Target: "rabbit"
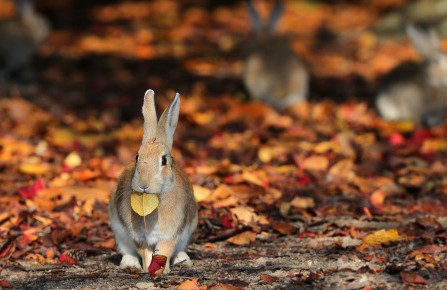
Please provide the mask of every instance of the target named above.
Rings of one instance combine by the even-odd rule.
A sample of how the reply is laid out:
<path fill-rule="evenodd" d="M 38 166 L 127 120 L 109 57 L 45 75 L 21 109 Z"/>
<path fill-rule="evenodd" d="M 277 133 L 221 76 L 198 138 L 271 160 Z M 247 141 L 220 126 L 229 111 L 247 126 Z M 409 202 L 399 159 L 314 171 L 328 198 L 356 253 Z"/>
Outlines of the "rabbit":
<path fill-rule="evenodd" d="M 307 100 L 309 77 L 309 73 L 302 60 L 294 53 L 288 40 L 284 37 L 280 37 L 274 33 L 275 28 L 283 12 L 283 1 L 277 1 L 269 17 L 267 24 L 263 24 L 261 18 L 250 0 L 247 5 L 251 23 L 256 34 L 254 38 L 249 40 L 247 51 L 247 56 L 244 63 L 243 80 L 245 86 L 251 98 L 255 100 L 267 103 L 279 110 L 283 110 L 293 104 Z"/>
<path fill-rule="evenodd" d="M 178 92 L 163 113 L 158 123 L 155 107 L 153 90 L 148 90 L 145 94 L 142 110 L 144 118 L 144 130 L 142 143 L 137 155 L 136 160 L 127 166 L 120 175 L 116 189 L 112 194 L 108 208 L 109 216 L 119 252 L 123 255 L 119 268 L 148 271 L 153 253 L 166 256 L 167 260 L 164 273 L 169 273 L 172 259 L 172 265 L 181 262 L 188 266 L 193 263 L 185 252 L 192 234 L 196 229 L 198 221 L 198 211 L 192 187 L 185 172 L 176 164 L 171 154 L 174 132 L 178 122 L 180 99 Z M 143 218 L 135 213 L 131 208 L 131 195 L 133 191 L 141 193 L 148 193 L 157 194 L 159 198 L 159 205 L 153 212 Z M 138 262 L 141 257 L 142 265 Z"/>
<path fill-rule="evenodd" d="M 440 50 L 440 42 L 439 37 L 435 31 L 429 30 L 428 32 L 410 25 L 406 29 L 407 34 L 413 45 L 418 51 L 424 60 L 419 63 L 410 62 L 399 66 L 383 78 L 379 93 L 376 98 L 376 108 L 384 119 L 389 120 L 409 120 L 421 125 L 432 127 L 444 121 L 447 104 L 447 55 Z"/>
<path fill-rule="evenodd" d="M 50 32 L 50 27 L 45 18 L 35 12 L 32 4 L 30 0 L 14 0 L 17 16 L 10 19 L 5 19 L 0 21 L 0 79 L 7 79 L 11 74 L 19 69 L 28 62 L 39 45 L 46 39 Z"/>

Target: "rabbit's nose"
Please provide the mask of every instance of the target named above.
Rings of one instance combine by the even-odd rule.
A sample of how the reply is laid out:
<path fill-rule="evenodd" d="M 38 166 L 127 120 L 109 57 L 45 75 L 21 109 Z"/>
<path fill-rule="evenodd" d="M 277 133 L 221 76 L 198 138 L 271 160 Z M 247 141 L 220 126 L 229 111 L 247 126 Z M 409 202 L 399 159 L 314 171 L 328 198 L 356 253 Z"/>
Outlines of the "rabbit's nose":
<path fill-rule="evenodd" d="M 443 122 L 445 118 L 445 110 L 443 109 L 438 109 L 436 110 L 432 110 L 425 113 L 422 117 L 422 125 L 426 127 L 433 127 Z"/>

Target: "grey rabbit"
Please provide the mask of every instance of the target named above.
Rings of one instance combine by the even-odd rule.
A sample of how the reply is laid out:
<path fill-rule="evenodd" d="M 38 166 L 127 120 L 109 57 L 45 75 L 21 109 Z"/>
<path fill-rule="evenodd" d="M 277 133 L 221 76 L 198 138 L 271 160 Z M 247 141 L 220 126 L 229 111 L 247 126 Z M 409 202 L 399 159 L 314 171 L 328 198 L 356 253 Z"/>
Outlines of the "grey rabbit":
<path fill-rule="evenodd" d="M 264 102 L 273 106 L 277 109 L 282 110 L 295 103 L 301 102 L 307 99 L 309 78 L 309 73 L 303 62 L 292 49 L 288 40 L 284 37 L 278 36 L 275 32 L 275 28 L 283 12 L 283 1 L 277 1 L 272 11 L 266 24 L 263 23 L 251 0 L 250 0 L 247 5 L 251 23 L 255 32 L 255 36 L 249 40 L 247 56 L 244 66 L 243 78 L 244 84 L 251 98 L 255 100 Z"/>
<path fill-rule="evenodd" d="M 417 50 L 423 58 L 422 62 L 416 63 L 412 62 L 406 63 L 396 68 L 383 78 L 380 91 L 377 96 L 376 101 L 376 107 L 383 118 L 389 120 L 409 120 L 427 126 L 434 126 L 444 121 L 447 104 L 447 55 L 440 50 L 440 40 L 438 34 L 433 30 L 425 31 L 410 25 L 406 30 L 408 36 Z"/>
<path fill-rule="evenodd" d="M 32 2 L 29 0 L 14 0 L 16 15 L 14 18 L 0 20 L 0 79 L 7 78 L 12 73 L 18 70 L 29 61 L 33 54 L 41 43 L 46 39 L 50 32 L 50 27 L 45 18 L 35 12 Z"/>
<path fill-rule="evenodd" d="M 176 128 L 179 114 L 180 98 L 178 92 L 166 110 L 162 114 L 158 123 L 154 100 L 154 91 L 149 90 L 145 93 L 143 106 L 144 126 L 143 139 L 136 160 L 127 166 L 119 178 L 117 188 L 112 194 L 108 208 L 109 216 L 119 252 L 123 255 L 120 265 L 121 268 L 131 268 L 147 272 L 153 253 L 166 256 L 167 260 L 164 273 L 169 273 L 171 260 L 173 264 L 183 262 L 186 266 L 191 264 L 190 258 L 185 252 L 191 236 L 196 228 L 198 221 L 197 205 L 195 200 L 192 186 L 183 170 L 179 167 L 171 155 L 174 132 Z M 158 207 L 144 218 L 132 210 L 131 201 L 132 192 L 157 194 L 159 201 Z"/>

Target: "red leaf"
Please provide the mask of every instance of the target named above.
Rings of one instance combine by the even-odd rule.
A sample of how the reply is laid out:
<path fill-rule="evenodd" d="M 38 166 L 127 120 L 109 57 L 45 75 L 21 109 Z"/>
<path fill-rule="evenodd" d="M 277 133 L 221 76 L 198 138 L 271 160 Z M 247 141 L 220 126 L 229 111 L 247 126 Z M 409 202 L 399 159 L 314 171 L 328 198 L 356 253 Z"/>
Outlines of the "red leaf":
<path fill-rule="evenodd" d="M 19 194 L 25 199 L 30 198 L 30 199 L 36 197 L 39 191 L 40 191 L 46 188 L 45 187 L 44 181 L 42 178 L 38 178 L 31 186 L 24 188 L 18 190 Z"/>
<path fill-rule="evenodd" d="M 153 280 L 156 280 L 162 275 L 166 265 L 167 257 L 163 255 L 153 255 L 152 258 L 151 263 L 148 268 L 148 271 L 150 275 Z"/>
<path fill-rule="evenodd" d="M 415 145 L 421 145 L 424 141 L 424 140 L 433 138 L 434 137 L 430 130 L 426 129 L 423 130 L 415 131 L 411 137 L 410 142 L 411 143 Z"/>
<path fill-rule="evenodd" d="M 221 217 L 221 222 L 223 227 L 229 229 L 233 228 L 232 220 L 233 222 L 232 216 L 231 214 L 227 214 Z"/>
<path fill-rule="evenodd" d="M 10 240 L 4 244 L 0 249 L 0 259 L 4 258 L 8 259 L 11 256 L 14 251 L 16 247 L 16 244 Z"/>
<path fill-rule="evenodd" d="M 302 232 L 301 234 L 300 232 L 298 236 L 299 238 L 316 237 L 316 234 L 312 232 Z"/>
<path fill-rule="evenodd" d="M 389 137 L 389 141 L 390 145 L 395 146 L 399 146 L 405 144 L 405 138 L 401 135 L 403 134 L 397 133 L 392 133 Z"/>
<path fill-rule="evenodd" d="M 68 255 L 64 252 L 59 256 L 58 261 L 59 264 L 68 265 L 75 265 L 79 264 L 78 261 L 77 261 Z"/>
<path fill-rule="evenodd" d="M 311 178 L 309 176 L 305 175 L 300 177 L 299 176 L 298 183 L 299 185 L 304 187 L 308 185 L 311 181 Z"/>
<path fill-rule="evenodd" d="M 407 272 L 403 271 L 399 273 L 404 284 L 427 284 L 428 282 L 427 280 L 420 275 L 414 272 Z"/>
<path fill-rule="evenodd" d="M 0 287 L 7 288 L 12 288 L 12 286 L 8 283 L 2 280 L 0 280 Z"/>

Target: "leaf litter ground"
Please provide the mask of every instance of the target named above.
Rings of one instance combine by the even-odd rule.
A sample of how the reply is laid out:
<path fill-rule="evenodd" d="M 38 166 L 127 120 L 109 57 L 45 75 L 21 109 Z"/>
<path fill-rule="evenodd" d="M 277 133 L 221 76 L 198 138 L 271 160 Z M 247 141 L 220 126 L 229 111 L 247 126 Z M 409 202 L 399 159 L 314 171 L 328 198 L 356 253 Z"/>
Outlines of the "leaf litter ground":
<path fill-rule="evenodd" d="M 447 278 L 446 129 L 445 123 L 427 131 L 407 122 L 391 123 L 382 121 L 368 106 L 375 78 L 401 61 L 416 58 L 407 42 L 381 41 L 366 30 L 358 36 L 321 45 L 318 30 L 324 22 L 336 34 L 373 24 L 387 7 L 378 0 L 368 8 L 354 4 L 346 4 L 342 13 L 331 13 L 340 7 L 317 3 L 293 2 L 286 7 L 307 19 L 296 25 L 294 15 L 286 13 L 279 29 L 298 37 L 294 47 L 307 61 L 313 76 L 312 102 L 295 106 L 285 113 L 278 113 L 268 106 L 241 101 L 243 93 L 238 76 L 242 64 L 235 48 L 249 29 L 243 5 L 204 7 L 188 1 L 183 8 L 175 1 L 129 2 L 84 8 L 92 24 L 81 31 L 73 31 L 59 18 L 61 29 L 54 32 L 42 48 L 35 65 L 39 74 L 30 79 L 2 84 L 0 139 L 0 286 L 20 289 L 127 288 L 240 289 L 319 288 L 365 289 L 417 286 L 445 288 Z M 120 258 L 114 251 L 114 242 L 106 212 L 108 197 L 126 163 L 133 159 L 141 141 L 142 127 L 140 108 L 143 92 L 152 87 L 162 108 L 176 90 L 183 94 L 180 122 L 177 130 L 173 155 L 190 176 L 200 208 L 201 219 L 189 251 L 195 265 L 191 268 L 174 266 L 171 273 L 154 284 L 147 274 L 126 273 L 118 268 Z M 268 11 L 268 4 L 259 2 L 261 11 Z M 390 5 L 402 5 L 405 1 L 389 1 Z"/>

